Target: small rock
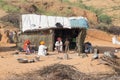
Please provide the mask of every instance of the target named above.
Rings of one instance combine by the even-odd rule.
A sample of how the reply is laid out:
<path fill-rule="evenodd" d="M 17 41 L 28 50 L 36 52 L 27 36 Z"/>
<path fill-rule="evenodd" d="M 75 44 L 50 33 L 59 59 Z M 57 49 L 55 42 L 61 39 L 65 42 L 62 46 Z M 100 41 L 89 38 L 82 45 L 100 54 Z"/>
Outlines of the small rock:
<path fill-rule="evenodd" d="M 68 53 L 67 55 L 65 52 L 64 57 L 64 59 L 69 59 Z"/>
<path fill-rule="evenodd" d="M 38 56 L 36 56 L 35 59 L 36 61 L 40 61 L 40 57 Z"/>

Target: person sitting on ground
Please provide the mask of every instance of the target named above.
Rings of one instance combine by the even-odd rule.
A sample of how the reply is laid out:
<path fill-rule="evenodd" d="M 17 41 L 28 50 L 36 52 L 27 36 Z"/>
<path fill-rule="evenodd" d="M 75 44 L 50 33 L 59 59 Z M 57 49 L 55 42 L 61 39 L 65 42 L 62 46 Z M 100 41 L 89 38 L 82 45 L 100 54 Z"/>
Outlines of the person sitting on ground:
<path fill-rule="evenodd" d="M 120 42 L 117 37 L 118 36 L 113 36 L 112 39 L 112 43 L 115 44 L 120 44 Z"/>
<path fill-rule="evenodd" d="M 35 52 L 32 48 L 31 50 L 30 44 L 30 40 L 25 40 L 24 44 L 23 49 L 26 53 L 26 54 L 30 54 Z"/>
<path fill-rule="evenodd" d="M 38 49 L 38 56 L 43 55 L 41 56 L 46 56 L 47 54 L 47 47 L 45 46 L 45 42 L 43 41 L 41 41 Z"/>
<path fill-rule="evenodd" d="M 59 53 L 63 51 L 63 43 L 61 38 L 59 37 L 58 36 L 56 43 L 55 42 L 55 47 L 58 52 Z"/>
<path fill-rule="evenodd" d="M 92 44 L 90 42 L 86 42 L 84 45 L 84 52 L 87 53 L 91 53 L 92 51 Z"/>

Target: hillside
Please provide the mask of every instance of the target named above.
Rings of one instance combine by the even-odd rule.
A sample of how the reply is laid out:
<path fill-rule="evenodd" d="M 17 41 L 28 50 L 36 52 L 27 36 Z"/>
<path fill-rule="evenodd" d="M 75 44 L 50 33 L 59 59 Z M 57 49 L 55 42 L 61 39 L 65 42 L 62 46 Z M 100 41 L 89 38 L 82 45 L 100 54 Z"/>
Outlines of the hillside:
<path fill-rule="evenodd" d="M 120 26 L 120 0 L 82 0 L 85 5 L 91 6 L 95 7 L 99 9 L 102 9 L 104 13 L 105 13 L 112 17 L 112 21 L 114 25 L 119 26 Z"/>
<path fill-rule="evenodd" d="M 4 22 L 9 21 L 7 22 L 12 22 L 12 24 L 17 24 L 18 27 L 19 25 L 19 23 L 15 20 L 18 20 L 19 19 L 15 16 L 19 16 L 18 14 L 31 13 L 42 14 L 46 15 L 59 16 L 64 16 L 68 17 L 73 16 L 82 16 L 87 17 L 90 25 L 90 27 L 96 27 L 98 25 L 99 21 L 98 16 L 102 14 L 106 14 L 112 18 L 112 24 L 115 26 L 120 26 L 120 8 L 120 1 L 118 0 L 0 0 L 0 18 L 4 18 L 2 19 Z M 107 20 L 106 17 L 103 17 L 103 19 Z M 10 19 L 6 19 L 7 17 L 8 15 Z M 10 14 L 12 15 L 9 15 Z"/>

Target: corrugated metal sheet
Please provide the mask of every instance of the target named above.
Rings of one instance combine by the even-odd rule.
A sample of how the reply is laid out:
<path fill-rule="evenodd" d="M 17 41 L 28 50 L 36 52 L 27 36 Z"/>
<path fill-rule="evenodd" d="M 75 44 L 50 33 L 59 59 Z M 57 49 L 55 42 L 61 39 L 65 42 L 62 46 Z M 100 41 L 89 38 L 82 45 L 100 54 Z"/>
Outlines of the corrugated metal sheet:
<path fill-rule="evenodd" d="M 86 19 L 82 18 L 78 19 L 70 19 L 71 28 L 88 28 L 89 27 L 88 22 Z"/>

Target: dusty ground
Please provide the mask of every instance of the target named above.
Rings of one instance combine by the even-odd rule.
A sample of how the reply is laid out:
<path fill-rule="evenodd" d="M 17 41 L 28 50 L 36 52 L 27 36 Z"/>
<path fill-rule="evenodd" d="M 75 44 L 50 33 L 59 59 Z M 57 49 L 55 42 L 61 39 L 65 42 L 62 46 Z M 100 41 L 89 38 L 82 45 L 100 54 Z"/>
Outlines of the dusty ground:
<path fill-rule="evenodd" d="M 0 43 L 0 80 L 4 80 L 4 78 L 8 78 L 10 75 L 15 74 L 21 74 L 34 71 L 34 70 L 38 70 L 38 69 L 47 65 L 53 64 L 56 63 L 68 64 L 73 65 L 80 71 L 89 74 L 87 73 L 94 74 L 106 74 L 104 73 L 110 74 L 114 71 L 109 67 L 105 65 L 101 64 L 99 64 L 99 60 L 97 60 L 91 61 L 92 54 L 87 55 L 90 57 L 88 57 L 82 58 L 76 55 L 78 54 L 70 50 L 69 55 L 70 59 L 69 60 L 61 59 L 57 58 L 59 57 L 63 57 L 63 54 L 58 54 L 55 52 L 49 52 L 50 55 L 48 56 L 42 56 L 40 57 L 40 61 L 33 63 L 25 63 L 27 64 L 18 63 L 16 59 L 19 58 L 23 57 L 26 58 L 33 58 L 37 55 L 35 54 L 30 55 L 26 55 L 22 53 L 21 53 L 18 55 L 14 55 L 13 53 L 15 52 L 15 48 L 13 48 L 14 44 L 2 43 Z M 105 51 L 114 51 L 115 49 L 120 47 L 120 45 L 113 45 L 111 41 L 111 39 L 113 35 L 108 34 L 104 32 L 95 30 L 89 30 L 86 39 L 86 41 L 92 42 L 93 46 L 97 46 L 100 50 L 100 56 L 102 56 L 102 53 Z M 120 58 L 120 52 L 116 53 Z"/>

